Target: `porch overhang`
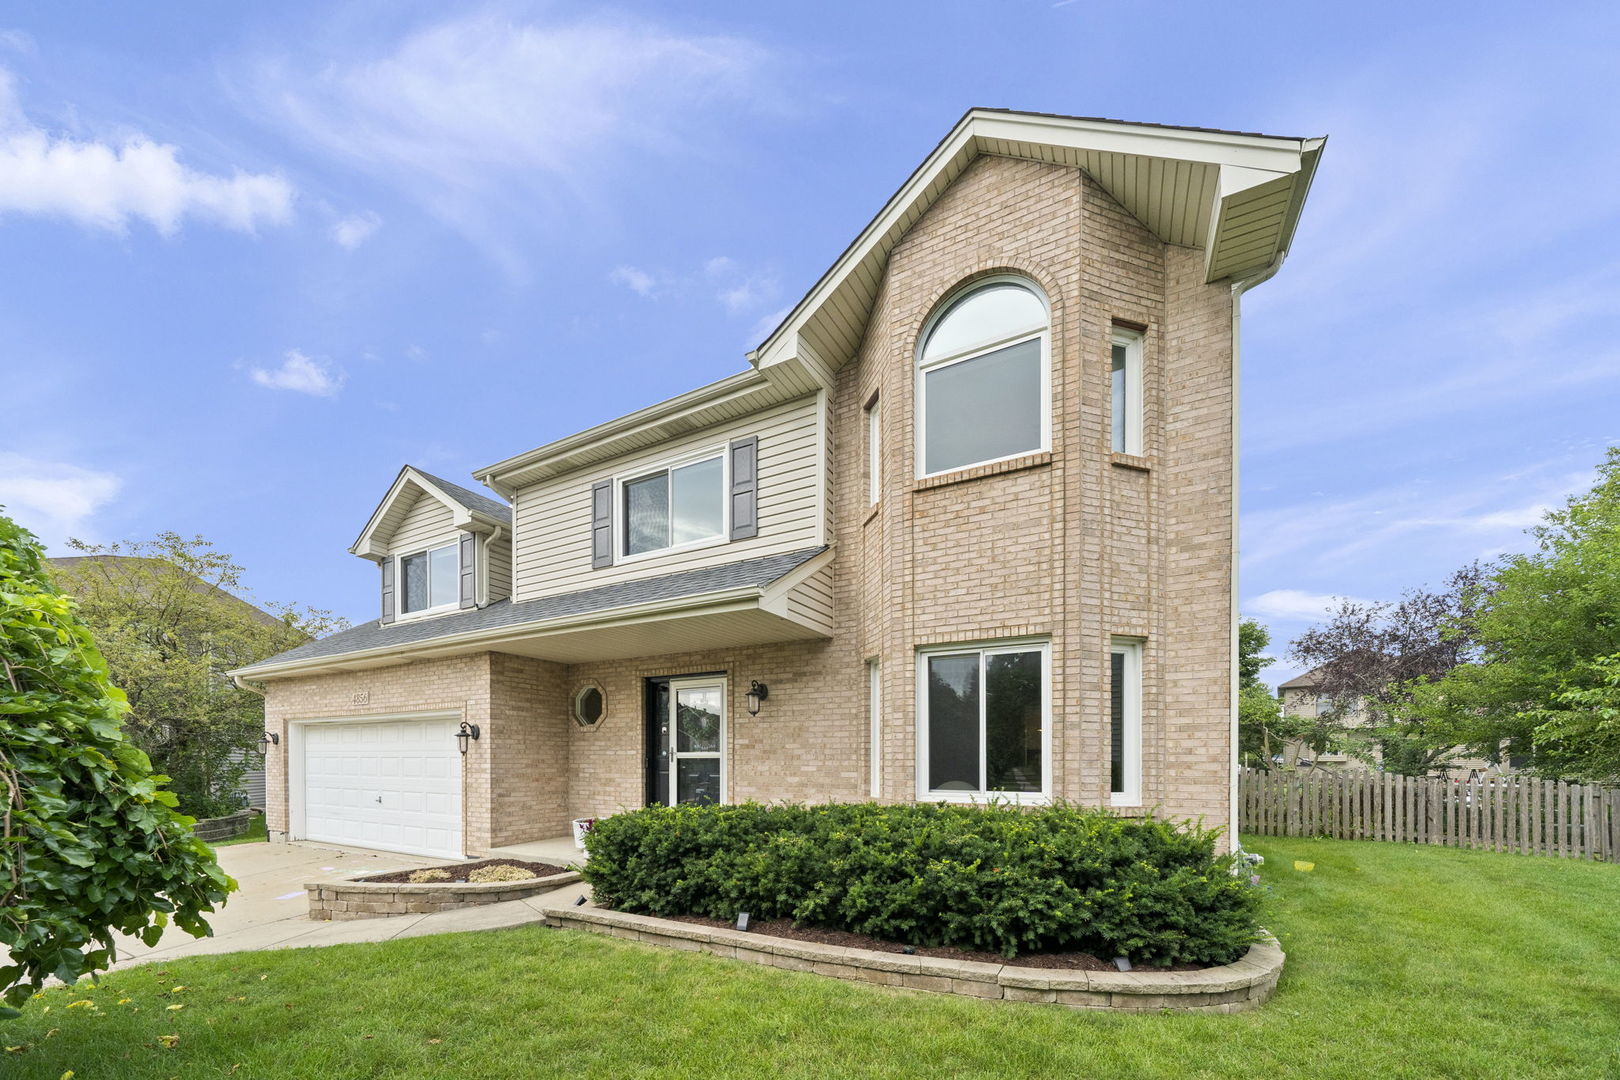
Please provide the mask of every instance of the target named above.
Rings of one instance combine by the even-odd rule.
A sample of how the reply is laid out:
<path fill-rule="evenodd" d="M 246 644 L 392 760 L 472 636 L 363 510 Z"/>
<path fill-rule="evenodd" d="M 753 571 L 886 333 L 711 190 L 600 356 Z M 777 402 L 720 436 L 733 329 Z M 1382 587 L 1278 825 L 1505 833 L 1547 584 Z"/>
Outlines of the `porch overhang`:
<path fill-rule="evenodd" d="M 676 579 L 692 577 L 702 571 L 659 579 L 672 594 L 638 602 L 583 610 L 556 612 L 572 596 L 509 604 L 416 624 L 366 625 L 322 641 L 333 642 L 360 631 L 349 647 L 321 651 L 319 642 L 229 673 L 235 680 L 255 682 L 398 665 L 411 661 L 493 651 L 570 664 L 831 637 L 831 622 L 800 601 L 807 583 L 830 570 L 831 550 L 815 549 L 749 561 L 741 565 L 764 564 L 753 580 L 731 587 L 683 591 Z"/>

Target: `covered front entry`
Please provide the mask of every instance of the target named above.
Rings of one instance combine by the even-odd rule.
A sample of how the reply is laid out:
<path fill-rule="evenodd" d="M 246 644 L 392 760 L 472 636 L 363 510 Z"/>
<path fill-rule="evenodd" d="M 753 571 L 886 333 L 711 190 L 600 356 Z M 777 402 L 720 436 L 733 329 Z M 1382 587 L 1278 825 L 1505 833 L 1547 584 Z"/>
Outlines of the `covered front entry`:
<path fill-rule="evenodd" d="M 404 719 L 307 722 L 293 725 L 295 744 L 288 748 L 295 767 L 291 788 L 293 838 L 452 859 L 463 857 L 460 756 L 453 736 L 458 722 L 449 716 Z"/>
<path fill-rule="evenodd" d="M 668 805 L 692 805 L 725 802 L 727 727 L 726 713 L 727 681 L 723 674 L 712 674 L 647 679 L 646 693 L 647 802 Z"/>

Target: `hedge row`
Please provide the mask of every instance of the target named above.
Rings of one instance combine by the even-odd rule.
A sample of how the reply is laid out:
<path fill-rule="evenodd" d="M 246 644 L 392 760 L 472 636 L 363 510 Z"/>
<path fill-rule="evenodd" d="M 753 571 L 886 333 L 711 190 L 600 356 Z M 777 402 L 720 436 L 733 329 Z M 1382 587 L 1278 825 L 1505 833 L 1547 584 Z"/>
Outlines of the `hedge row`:
<path fill-rule="evenodd" d="M 1234 961 L 1258 938 L 1259 890 L 1232 872 L 1232 858 L 1215 854 L 1216 833 L 1193 825 L 1123 818 L 1098 810 L 1059 806 L 1028 810 L 994 806 L 835 804 L 806 807 L 746 805 L 648 808 L 601 819 L 587 837 L 589 859 L 583 871 L 598 904 L 619 910 L 660 916 L 697 915 L 730 920 L 738 913 L 860 933 L 900 943 L 996 951 L 1008 957 L 1034 952 L 1083 951 L 1106 958 L 1126 955 L 1135 965 L 1218 964 Z"/>

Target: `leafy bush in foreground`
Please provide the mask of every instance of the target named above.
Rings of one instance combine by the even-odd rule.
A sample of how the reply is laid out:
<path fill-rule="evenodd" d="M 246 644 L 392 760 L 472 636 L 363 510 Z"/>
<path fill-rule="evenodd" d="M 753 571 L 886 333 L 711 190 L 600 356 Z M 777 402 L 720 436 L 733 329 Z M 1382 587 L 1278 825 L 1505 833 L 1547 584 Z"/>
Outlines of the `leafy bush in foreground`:
<path fill-rule="evenodd" d="M 1029 810 L 998 806 L 837 804 L 810 806 L 651 807 L 599 820 L 586 839 L 590 857 L 583 872 L 601 905 L 651 915 L 698 915 L 730 920 L 740 911 L 911 944 L 992 950 L 1012 958 L 1021 953 L 1077 950 L 1105 957 L 1126 956 L 1139 965 L 1214 964 L 1235 961 L 1258 936 L 1259 891 L 1232 873 L 1232 858 L 1214 854 L 1215 832 L 1191 825 L 1120 818 L 1103 811 L 1060 806 Z"/>

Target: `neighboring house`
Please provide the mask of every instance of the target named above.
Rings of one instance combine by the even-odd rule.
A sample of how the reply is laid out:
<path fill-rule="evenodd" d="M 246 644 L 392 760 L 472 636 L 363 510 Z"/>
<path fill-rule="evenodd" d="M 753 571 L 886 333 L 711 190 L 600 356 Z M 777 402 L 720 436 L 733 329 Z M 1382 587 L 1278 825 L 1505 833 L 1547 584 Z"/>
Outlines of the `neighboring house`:
<path fill-rule="evenodd" d="M 142 588 L 143 574 L 139 572 L 142 566 L 161 563 L 161 560 L 140 556 L 100 554 L 84 556 L 53 557 L 46 560 L 53 577 L 69 590 L 74 576 L 92 572 L 106 575 L 108 580 L 128 582 L 128 588 Z M 243 773 L 240 784 L 242 800 L 249 807 L 261 810 L 265 808 L 265 773 L 256 753 L 239 753 L 232 755 L 234 761 L 248 756 L 252 767 Z M 267 626 L 279 627 L 285 625 L 278 617 L 228 592 L 193 576 L 189 587 L 192 591 L 216 594 L 230 604 L 240 606 L 252 620 Z M 119 595 L 129 595 L 121 590 Z"/>
<path fill-rule="evenodd" d="M 1374 771 L 1380 769 L 1381 749 L 1369 728 L 1373 720 L 1360 697 L 1339 701 L 1319 691 L 1319 669 L 1313 669 L 1278 685 L 1283 715 L 1313 719 L 1330 715 L 1347 729 L 1347 736 L 1358 743 L 1343 750 L 1317 753 L 1293 739 L 1279 751 L 1278 757 L 1284 765 L 1320 768 L 1335 772 Z M 1473 779 L 1511 772 L 1506 763 L 1492 763 L 1472 750 L 1458 747 L 1437 764 L 1430 774 L 1457 780 Z"/>
<path fill-rule="evenodd" d="M 1234 823 L 1234 571 L 1237 312 L 1240 293 L 1277 271 L 1293 234 L 1323 141 L 976 109 L 968 113 L 735 375 L 476 471 L 495 498 L 405 467 L 350 550 L 379 566 L 381 618 L 236 672 L 266 692 L 268 728 L 282 737 L 269 758 L 268 824 L 273 834 L 448 857 L 562 835 L 570 821 L 654 803 L 856 800 L 1069 801 Z M 479 730 L 461 755 L 455 735 L 463 721 Z"/>

